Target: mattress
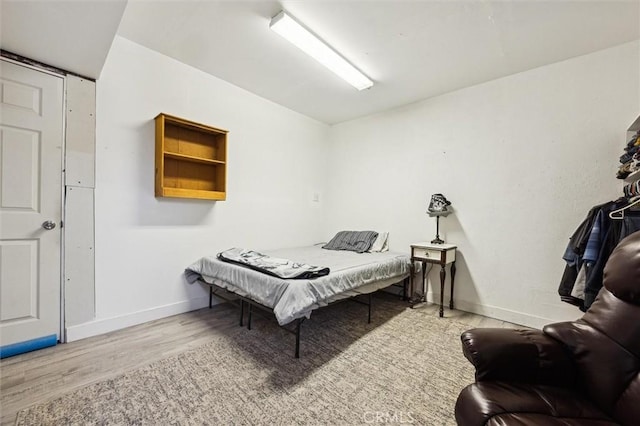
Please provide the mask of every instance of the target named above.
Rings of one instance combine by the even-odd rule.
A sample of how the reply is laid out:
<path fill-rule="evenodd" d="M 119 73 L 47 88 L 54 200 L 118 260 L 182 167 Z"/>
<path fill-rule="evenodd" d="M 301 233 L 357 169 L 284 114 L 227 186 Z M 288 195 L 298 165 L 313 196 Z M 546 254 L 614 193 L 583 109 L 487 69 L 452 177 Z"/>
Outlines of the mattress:
<path fill-rule="evenodd" d="M 192 283 L 200 278 L 209 284 L 213 284 L 254 301 L 272 309 L 279 324 L 284 325 L 296 319 L 304 317 L 308 318 L 313 310 L 339 299 L 377 290 L 400 281 L 408 276 L 410 260 L 408 255 L 395 252 L 369 253 L 358 253 L 347 251 L 324 250 L 319 246 L 314 246 L 264 251 L 260 251 L 267 255 L 330 268 L 329 275 L 314 279 L 293 279 L 285 280 L 244 267 L 218 260 L 215 255 L 203 257 L 185 269 L 187 280 Z"/>

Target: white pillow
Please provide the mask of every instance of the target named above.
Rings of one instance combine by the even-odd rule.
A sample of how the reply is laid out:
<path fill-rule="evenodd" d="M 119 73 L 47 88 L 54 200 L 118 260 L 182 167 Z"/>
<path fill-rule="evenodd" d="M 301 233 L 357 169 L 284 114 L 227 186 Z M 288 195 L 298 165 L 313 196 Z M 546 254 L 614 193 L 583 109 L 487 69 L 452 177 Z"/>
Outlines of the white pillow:
<path fill-rule="evenodd" d="M 377 238 L 374 242 L 369 250 L 369 252 L 382 252 L 387 251 L 389 250 L 388 243 L 388 232 L 379 232 Z"/>

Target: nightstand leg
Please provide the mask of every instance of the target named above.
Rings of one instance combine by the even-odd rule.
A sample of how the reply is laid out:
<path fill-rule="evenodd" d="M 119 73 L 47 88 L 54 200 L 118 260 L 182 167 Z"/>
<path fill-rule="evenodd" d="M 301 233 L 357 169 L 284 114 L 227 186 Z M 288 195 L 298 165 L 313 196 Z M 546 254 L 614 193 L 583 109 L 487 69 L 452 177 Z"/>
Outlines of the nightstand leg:
<path fill-rule="evenodd" d="M 407 299 L 412 304 L 412 300 L 414 288 L 414 283 L 415 265 L 413 260 L 411 260 L 410 265 L 409 290 L 408 288 L 408 292 Z"/>
<path fill-rule="evenodd" d="M 421 303 L 426 301 L 427 286 L 426 285 L 426 267 L 427 263 L 423 261 L 422 264 L 422 294 L 420 299 Z"/>
<path fill-rule="evenodd" d="M 456 271 L 455 260 L 451 265 L 451 286 L 450 303 L 449 305 L 450 309 L 454 309 L 454 297 L 453 299 L 454 291 L 454 287 L 455 275 Z"/>
<path fill-rule="evenodd" d="M 440 293 L 440 297 L 439 316 L 443 318 L 443 311 L 444 291 L 444 287 L 446 275 L 445 266 L 445 264 L 441 265 L 440 278 L 441 289 Z"/>
<path fill-rule="evenodd" d="M 403 280 L 403 288 L 402 299 L 403 301 L 407 301 L 408 300 L 407 296 L 408 288 L 408 283 L 410 282 L 410 278 L 408 277 Z"/>

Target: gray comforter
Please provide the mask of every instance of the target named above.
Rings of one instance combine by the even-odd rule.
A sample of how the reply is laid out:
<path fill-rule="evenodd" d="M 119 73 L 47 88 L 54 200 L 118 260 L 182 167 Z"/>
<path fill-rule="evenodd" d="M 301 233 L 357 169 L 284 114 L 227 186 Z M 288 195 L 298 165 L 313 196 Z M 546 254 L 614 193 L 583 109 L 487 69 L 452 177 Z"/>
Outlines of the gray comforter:
<path fill-rule="evenodd" d="M 335 251 L 322 249 L 319 245 L 299 248 L 262 251 L 270 256 L 288 259 L 313 265 L 322 265 L 330 268 L 331 274 L 316 279 L 286 280 L 275 277 L 247 268 L 218 260 L 215 255 L 203 257 L 188 267 L 185 272 L 188 281 L 192 283 L 201 277 L 204 281 L 214 284 L 273 309 L 275 316 L 281 326 L 298 318 L 309 317 L 312 310 L 325 305 L 339 295 L 369 284 L 395 279 L 399 281 L 409 274 L 409 257 L 405 254 L 392 252 L 374 253 L 357 253 L 346 251 Z"/>

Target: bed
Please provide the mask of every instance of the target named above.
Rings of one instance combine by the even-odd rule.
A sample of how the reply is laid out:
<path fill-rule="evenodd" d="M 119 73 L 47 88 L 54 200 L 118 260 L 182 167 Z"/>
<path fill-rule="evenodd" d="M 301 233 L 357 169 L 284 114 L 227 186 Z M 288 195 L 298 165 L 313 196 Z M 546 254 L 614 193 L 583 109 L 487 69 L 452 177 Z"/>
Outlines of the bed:
<path fill-rule="evenodd" d="M 239 265 L 220 260 L 217 256 L 205 256 L 186 268 L 186 278 L 191 283 L 199 282 L 209 287 L 211 305 L 213 295 L 221 296 L 220 289 L 231 293 L 239 299 L 241 311 L 240 324 L 243 325 L 244 307 L 248 308 L 249 315 L 247 327 L 251 328 L 251 317 L 254 307 L 272 312 L 281 327 L 294 323 L 294 329 L 284 328 L 296 335 L 295 357 L 299 357 L 300 325 L 304 319 L 308 319 L 314 310 L 338 301 L 347 299 L 367 304 L 369 308 L 369 322 L 371 313 L 371 293 L 393 285 L 403 284 L 403 296 L 406 297 L 406 289 L 410 268 L 410 258 L 406 254 L 388 251 L 359 253 L 345 250 L 327 250 L 318 245 L 304 247 L 264 251 L 266 255 L 278 258 L 290 259 L 310 265 L 321 265 L 330 269 L 328 275 L 312 279 L 283 279 Z M 368 295 L 368 301 L 364 302 L 355 298 L 360 295 Z"/>

